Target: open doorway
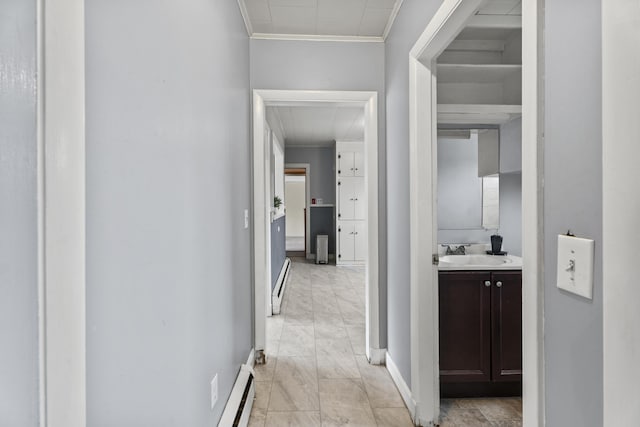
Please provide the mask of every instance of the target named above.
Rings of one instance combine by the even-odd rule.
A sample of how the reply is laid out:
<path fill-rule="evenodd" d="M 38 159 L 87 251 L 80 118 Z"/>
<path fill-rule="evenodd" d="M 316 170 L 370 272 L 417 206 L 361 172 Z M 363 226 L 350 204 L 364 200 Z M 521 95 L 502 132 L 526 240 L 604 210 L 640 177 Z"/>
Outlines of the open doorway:
<path fill-rule="evenodd" d="M 254 182 L 253 189 L 254 223 L 255 331 L 256 362 L 263 362 L 267 336 L 266 317 L 270 308 L 267 295 L 270 291 L 271 234 L 270 215 L 272 208 L 267 196 L 269 192 L 266 187 L 271 175 L 271 163 L 268 158 L 270 150 L 266 145 L 268 130 L 267 119 L 270 107 L 300 108 L 313 117 L 327 113 L 316 109 L 323 106 L 354 108 L 360 112 L 364 137 L 361 141 L 364 164 L 367 172 L 364 188 L 366 204 L 366 233 L 371 242 L 378 242 L 378 121 L 377 92 L 336 91 L 302 91 L 254 90 L 254 139 L 253 156 Z M 303 147 L 308 151 L 316 151 L 313 156 L 321 164 L 329 163 L 323 182 L 307 175 L 307 189 L 310 180 L 314 183 L 311 192 L 307 191 L 307 258 L 316 256 L 314 246 L 308 242 L 314 237 L 309 231 L 309 214 L 313 209 L 326 220 L 318 222 L 319 228 L 318 234 L 333 234 L 335 248 L 336 218 L 335 196 L 337 187 L 335 165 L 336 142 L 332 141 L 331 147 Z M 377 245 L 366 245 L 363 301 L 365 308 L 363 327 L 366 357 L 370 363 L 379 364 L 384 363 L 385 349 L 381 348 L 379 304 L 379 258 Z M 293 147 L 290 153 L 288 145 L 285 149 L 285 163 L 305 162 L 293 154 L 302 147 Z M 330 239 L 327 247 L 331 252 L 332 244 Z M 313 170 L 320 169 L 311 164 Z M 273 121 L 275 128 L 278 121 Z"/>
<path fill-rule="evenodd" d="M 467 327 L 442 320 L 447 315 L 457 323 L 461 316 L 450 316 L 460 302 L 452 293 L 440 291 L 443 264 L 455 264 L 454 259 L 443 258 L 461 256 L 461 250 L 492 251 L 488 237 L 499 234 L 495 230 L 496 224 L 485 226 L 482 214 L 495 209 L 484 203 L 483 192 L 491 193 L 495 183 L 487 181 L 488 188 L 475 176 L 474 224 L 443 224 L 459 218 L 463 206 L 456 202 L 448 215 L 442 212 L 438 195 L 439 159 L 442 150 L 453 156 L 460 154 L 459 149 L 467 149 L 471 139 L 477 142 L 486 129 L 500 129 L 521 117 L 521 142 L 522 178 L 503 180 L 499 162 L 493 162 L 487 173 L 479 173 L 480 177 L 500 174 L 499 187 L 517 187 L 511 181 L 517 181 L 522 193 L 521 211 L 522 255 L 524 287 L 504 285 L 510 279 L 488 271 L 488 277 L 475 278 L 467 287 L 487 303 L 486 307 L 500 304 L 506 288 L 519 290 L 510 297 L 521 312 L 522 329 L 516 321 L 502 327 L 522 339 L 516 346 L 513 359 L 522 360 L 523 396 L 523 416 L 526 424 L 537 425 L 543 414 L 542 377 L 541 274 L 538 259 L 541 229 L 538 173 L 539 135 L 538 55 L 540 51 L 539 1 L 499 2 L 472 0 L 467 2 L 445 1 L 416 43 L 410 54 L 411 198 L 411 257 L 412 393 L 416 403 L 415 419 L 421 426 L 441 420 L 440 405 L 441 393 L 460 393 L 460 383 L 476 384 L 497 379 L 498 388 L 520 375 L 520 369 L 501 369 L 499 360 L 491 359 L 492 343 L 501 343 L 500 338 L 491 337 L 499 322 L 479 312 L 474 328 L 482 324 L 481 333 L 489 338 L 474 341 L 478 346 L 464 356 L 478 365 L 471 370 L 457 369 L 456 363 L 441 352 L 454 349 L 456 343 L 446 341 L 454 330 Z M 439 128 L 448 132 L 475 132 L 473 138 L 465 136 L 466 142 L 458 141 L 458 146 L 440 147 Z M 479 239 L 482 247 L 470 249 L 465 234 L 486 233 Z M 446 278 L 445 283 L 472 275 L 468 268 L 457 267 L 451 272 L 461 277 Z M 481 150 L 476 147 L 474 164 L 482 164 Z M 509 2 L 515 12 L 495 13 L 502 7 L 507 7 Z M 509 49 L 513 43 L 521 43 L 522 49 Z M 431 264 L 424 261 L 428 253 L 432 259 Z M 510 252 L 516 242 L 509 239 Z M 450 384 L 440 388 L 445 379 Z M 464 178 L 458 172 L 453 178 Z M 522 64 L 517 57 L 522 52 Z M 441 311 L 442 303 L 449 305 Z M 487 6 L 491 11 L 481 12 Z"/>
<path fill-rule="evenodd" d="M 288 257 L 302 257 L 306 258 L 307 250 L 307 194 L 308 180 L 306 167 L 291 167 L 286 164 L 285 171 L 285 193 L 287 222 L 286 231 L 286 253 Z"/>

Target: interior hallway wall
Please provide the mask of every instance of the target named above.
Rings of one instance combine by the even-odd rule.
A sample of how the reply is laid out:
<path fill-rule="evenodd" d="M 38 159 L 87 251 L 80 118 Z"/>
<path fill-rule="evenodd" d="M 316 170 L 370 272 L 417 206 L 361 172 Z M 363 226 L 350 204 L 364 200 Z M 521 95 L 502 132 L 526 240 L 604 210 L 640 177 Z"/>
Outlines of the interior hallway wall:
<path fill-rule="evenodd" d="M 546 423 L 551 426 L 562 425 L 603 426 L 603 418 L 602 237 L 602 99 L 601 0 L 547 1 L 545 11 L 545 95 L 544 218 L 545 240 L 544 250 L 545 286 L 545 363 Z M 557 235 L 566 233 L 569 228 L 576 236 L 594 239 L 596 247 L 593 302 L 560 290 L 556 286 L 557 266 Z"/>
<path fill-rule="evenodd" d="M 213 2 L 205 0 L 117 2 L 106 0 L 86 0 L 87 170 L 87 379 L 88 425 L 93 427 L 182 426 L 217 425 L 241 364 L 245 363 L 252 347 L 252 295 L 250 229 L 245 229 L 243 210 L 250 208 L 250 109 L 248 36 L 236 2 Z M 210 407 L 210 382 L 216 373 L 219 380 L 219 399 L 213 411 Z"/>
<path fill-rule="evenodd" d="M 386 149 L 385 128 L 385 45 L 380 43 L 339 42 L 260 40 L 251 40 L 251 89 L 320 90 L 343 90 L 374 91 L 378 92 L 379 174 L 379 269 L 381 336 L 381 347 L 386 347 L 387 269 L 386 166 L 384 161 Z"/>
<path fill-rule="evenodd" d="M 406 383 L 411 386 L 410 333 L 410 282 L 409 175 L 409 52 L 441 4 L 442 0 L 405 0 L 386 41 L 386 104 L 387 148 L 386 152 L 388 221 L 387 225 L 388 289 L 388 351 Z M 430 254 L 424 254 L 426 262 L 430 262 Z"/>
<path fill-rule="evenodd" d="M 38 281 L 37 158 L 37 44 L 37 19 L 36 0 L 3 0 L 0 4 L 0 338 L 0 426 L 36 427 L 39 421 L 38 328 Z"/>

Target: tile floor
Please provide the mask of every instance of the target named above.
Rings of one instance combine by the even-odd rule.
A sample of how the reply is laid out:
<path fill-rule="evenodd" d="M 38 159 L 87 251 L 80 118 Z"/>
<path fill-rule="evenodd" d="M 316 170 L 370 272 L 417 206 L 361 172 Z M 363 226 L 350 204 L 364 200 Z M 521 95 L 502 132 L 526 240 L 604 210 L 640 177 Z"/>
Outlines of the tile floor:
<path fill-rule="evenodd" d="M 365 356 L 365 296 L 364 269 L 359 267 L 337 267 L 333 265 L 316 265 L 301 258 L 293 260 L 282 308 L 282 314 L 267 319 L 267 364 L 256 366 L 256 396 L 250 420 L 250 427 L 272 427 L 297 426 L 302 427 L 331 426 L 412 427 L 413 423 L 397 389 L 385 367 L 369 365 Z M 506 400 L 486 399 L 455 399 L 442 401 L 442 426 L 520 426 L 521 402 L 517 399 Z"/>

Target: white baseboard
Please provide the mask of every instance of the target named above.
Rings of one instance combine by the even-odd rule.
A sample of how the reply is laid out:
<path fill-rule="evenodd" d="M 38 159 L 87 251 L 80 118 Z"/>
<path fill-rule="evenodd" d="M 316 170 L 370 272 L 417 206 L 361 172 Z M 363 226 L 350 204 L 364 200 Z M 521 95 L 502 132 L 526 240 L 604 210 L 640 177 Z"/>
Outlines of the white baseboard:
<path fill-rule="evenodd" d="M 290 258 L 286 258 L 283 264 L 273 291 L 272 298 L 272 314 L 280 314 L 281 309 L 281 305 L 283 300 L 285 289 L 286 284 L 290 270 L 291 261 Z"/>
<path fill-rule="evenodd" d="M 371 348 L 370 350 L 369 348 L 369 360 L 370 364 L 377 365 L 384 365 L 386 357 L 387 351 L 386 349 L 375 349 Z"/>
<path fill-rule="evenodd" d="M 414 422 L 416 421 L 416 403 L 413 398 L 412 393 L 399 371 L 396 365 L 388 353 L 386 355 L 386 367 L 391 376 L 403 399 L 406 406 L 410 413 L 411 417 Z"/>
<path fill-rule="evenodd" d="M 247 360 L 246 365 L 252 368 L 255 366 L 255 350 L 256 349 L 252 348 L 249 353 Z"/>

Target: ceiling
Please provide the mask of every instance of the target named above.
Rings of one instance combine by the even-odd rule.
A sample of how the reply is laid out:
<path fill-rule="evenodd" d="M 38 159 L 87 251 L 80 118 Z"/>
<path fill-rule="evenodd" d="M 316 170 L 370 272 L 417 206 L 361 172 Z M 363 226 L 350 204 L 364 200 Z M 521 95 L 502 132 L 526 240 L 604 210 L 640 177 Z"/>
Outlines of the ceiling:
<path fill-rule="evenodd" d="M 363 38 L 378 38 L 382 40 L 388 32 L 403 0 L 238 0 L 248 29 L 251 36 L 299 36 L 303 35 L 316 36 Z"/>
<path fill-rule="evenodd" d="M 482 6 L 479 10 L 477 14 L 480 15 L 518 15 L 518 16 L 522 14 L 522 0 L 490 0 Z"/>
<path fill-rule="evenodd" d="M 272 128 L 280 128 L 285 138 L 285 146 L 302 146 L 317 147 L 332 146 L 336 140 L 349 141 L 364 140 L 364 106 L 355 106 L 348 104 L 326 103 L 319 106 L 287 106 L 267 107 L 267 119 Z"/>

